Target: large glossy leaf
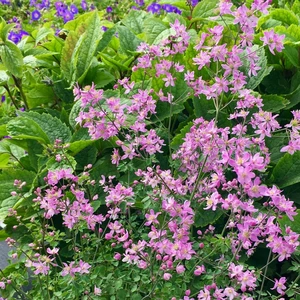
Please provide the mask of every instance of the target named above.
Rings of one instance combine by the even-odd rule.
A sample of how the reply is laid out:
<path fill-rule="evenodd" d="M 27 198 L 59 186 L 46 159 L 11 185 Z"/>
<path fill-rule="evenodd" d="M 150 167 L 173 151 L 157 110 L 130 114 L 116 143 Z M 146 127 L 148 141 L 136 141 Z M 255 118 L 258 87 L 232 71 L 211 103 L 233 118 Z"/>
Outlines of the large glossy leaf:
<path fill-rule="evenodd" d="M 49 138 L 41 128 L 38 123 L 32 120 L 25 117 L 18 117 L 8 122 L 7 127 L 7 131 L 9 135 L 15 138 L 26 139 L 32 139 L 37 140 L 45 144 L 49 144 L 50 142 Z"/>
<path fill-rule="evenodd" d="M 273 182 L 279 186 L 281 188 L 289 186 L 297 183 L 300 182 L 300 151 L 297 151 L 292 155 L 288 153 L 285 154 L 278 162 L 273 171 L 272 176 Z"/>
<path fill-rule="evenodd" d="M 6 41 L 6 43 L 1 45 L 0 48 L 0 52 L 1 58 L 3 63 L 7 69 L 9 71 L 16 77 L 20 78 L 22 77 L 23 57 L 20 49 L 13 43 L 9 41 Z"/>
<path fill-rule="evenodd" d="M 217 15 L 217 4 L 220 2 L 217 0 L 203 0 L 198 3 L 193 10 L 192 17 L 192 21 L 199 20 Z"/>
<path fill-rule="evenodd" d="M 50 143 L 54 143 L 55 140 L 58 139 L 62 141 L 64 143 L 69 142 L 71 138 L 71 134 L 70 130 L 61 120 L 46 113 L 40 114 L 36 112 L 30 111 L 31 112 L 26 112 L 21 115 L 36 122 L 47 136 L 50 142 Z"/>

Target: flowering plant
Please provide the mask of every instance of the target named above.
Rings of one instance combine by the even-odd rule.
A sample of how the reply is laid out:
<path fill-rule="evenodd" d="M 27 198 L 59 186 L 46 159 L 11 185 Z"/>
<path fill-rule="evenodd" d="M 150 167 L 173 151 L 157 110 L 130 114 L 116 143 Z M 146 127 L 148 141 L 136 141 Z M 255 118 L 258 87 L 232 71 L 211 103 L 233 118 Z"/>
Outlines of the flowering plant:
<path fill-rule="evenodd" d="M 214 1 L 204 0 L 196 5 L 188 2 L 182 15 L 153 16 L 146 12 L 131 12 L 122 22 L 101 33 L 98 13 L 89 13 L 84 28 L 74 21 L 65 26 L 69 31 L 61 52 L 61 80 L 72 85 L 75 103 L 57 117 L 54 112 L 41 113 L 28 109 L 5 123 L 4 129 L 11 138 L 1 141 L 8 161 L 13 156 L 15 169 L 2 170 L 1 178 L 5 184 L 5 196 L 0 213 L 4 217 L 6 241 L 11 247 L 12 264 L 2 272 L 1 291 L 5 298 L 17 297 L 28 299 L 218 299 L 276 299 L 298 295 L 299 263 L 299 216 L 297 212 L 297 195 L 293 190 L 299 186 L 299 133 L 300 113 L 294 99 L 297 88 L 286 98 L 268 92 L 278 87 L 269 86 L 270 81 L 278 72 L 279 66 L 286 71 L 294 72 L 296 44 L 288 40 L 286 18 L 278 17 L 280 9 L 270 7 L 269 1 L 251 1 L 247 4 L 235 5 L 229 1 Z M 88 82 L 99 70 L 114 76 L 109 82 Z M 269 28 L 274 20 L 282 22 L 277 28 Z M 69 54 L 72 58 L 69 64 L 64 60 Z M 30 282 L 28 292 L 23 288 Z"/>

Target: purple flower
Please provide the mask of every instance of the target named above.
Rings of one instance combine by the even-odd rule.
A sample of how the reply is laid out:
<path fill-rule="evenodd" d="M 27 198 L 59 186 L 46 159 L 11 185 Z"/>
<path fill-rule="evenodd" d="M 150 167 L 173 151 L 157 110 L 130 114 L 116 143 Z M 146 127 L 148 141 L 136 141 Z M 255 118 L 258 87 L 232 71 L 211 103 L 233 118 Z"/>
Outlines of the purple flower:
<path fill-rule="evenodd" d="M 66 10 L 63 14 L 62 16 L 65 24 L 66 23 L 69 21 L 74 19 L 74 17 L 73 13 L 69 12 L 71 11 Z"/>
<path fill-rule="evenodd" d="M 145 4 L 144 1 L 145 0 L 136 0 L 136 2 L 135 0 L 136 4 L 140 5 L 138 6 L 143 6 Z"/>
<path fill-rule="evenodd" d="M 104 32 L 108 30 L 109 29 L 105 26 L 103 26 L 101 27 Z"/>
<path fill-rule="evenodd" d="M 197 5 L 199 1 L 200 0 L 191 0 L 191 4 L 193 7 Z"/>
<path fill-rule="evenodd" d="M 38 10 L 34 10 L 31 14 L 31 17 L 32 21 L 36 21 L 40 19 L 41 15 L 41 14 Z"/>
<path fill-rule="evenodd" d="M 106 9 L 107 14 L 108 13 L 112 13 L 113 10 L 111 6 L 108 6 Z"/>
<path fill-rule="evenodd" d="M 9 36 L 8 34 L 8 39 L 15 43 L 16 45 L 21 39 L 21 38 L 20 34 L 13 31 L 10 31 Z"/>
<path fill-rule="evenodd" d="M 87 4 L 85 0 L 82 0 L 81 5 L 81 6 L 83 10 L 87 10 Z"/>
<path fill-rule="evenodd" d="M 147 9 L 148 12 L 157 13 L 159 13 L 161 8 L 161 5 L 157 3 L 153 2 L 155 3 L 150 4 Z"/>
<path fill-rule="evenodd" d="M 76 5 L 75 4 L 71 4 L 70 7 L 71 14 L 72 12 L 74 15 L 78 13 L 78 9 Z"/>

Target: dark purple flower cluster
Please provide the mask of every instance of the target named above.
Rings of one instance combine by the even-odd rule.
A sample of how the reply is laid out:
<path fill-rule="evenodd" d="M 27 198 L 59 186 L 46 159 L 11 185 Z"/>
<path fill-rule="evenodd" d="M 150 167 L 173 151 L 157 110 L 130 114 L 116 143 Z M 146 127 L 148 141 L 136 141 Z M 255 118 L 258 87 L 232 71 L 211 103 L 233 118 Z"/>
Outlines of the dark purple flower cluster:
<path fill-rule="evenodd" d="M 56 11 L 56 15 L 63 18 L 64 23 L 74 19 L 74 16 L 78 13 L 78 9 L 76 5 L 75 4 L 71 4 L 69 8 L 67 4 L 66 4 L 61 1 L 57 1 L 55 4 Z"/>
<path fill-rule="evenodd" d="M 8 39 L 15 43 L 16 44 L 23 38 L 21 37 L 28 35 L 28 33 L 22 29 L 21 23 L 19 19 L 17 17 L 13 17 L 12 19 L 7 22 L 10 23 L 14 23 L 15 25 L 14 29 L 10 31 L 8 35 Z"/>
<path fill-rule="evenodd" d="M 162 5 L 158 3 L 154 2 L 147 7 L 147 11 L 153 13 L 153 14 L 157 13 L 159 14 L 162 10 L 168 13 L 173 12 L 179 14 L 181 14 L 181 9 L 180 11 L 177 7 L 170 4 L 164 4 Z"/>
<path fill-rule="evenodd" d="M 30 0 L 30 6 L 33 7 L 37 8 L 39 10 L 45 9 L 49 9 L 50 7 L 50 0 L 41 0 L 43 1 L 35 0 Z"/>
<path fill-rule="evenodd" d="M 11 4 L 10 0 L 0 0 L 0 3 L 4 5 L 10 5 Z"/>

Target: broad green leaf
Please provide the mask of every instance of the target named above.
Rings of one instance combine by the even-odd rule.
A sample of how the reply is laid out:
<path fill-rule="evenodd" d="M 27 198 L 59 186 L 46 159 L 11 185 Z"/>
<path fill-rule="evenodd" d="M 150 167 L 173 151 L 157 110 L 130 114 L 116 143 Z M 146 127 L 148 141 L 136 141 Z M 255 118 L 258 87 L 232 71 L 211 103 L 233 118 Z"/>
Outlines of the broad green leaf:
<path fill-rule="evenodd" d="M 38 123 L 28 118 L 24 117 L 18 117 L 8 122 L 7 127 L 7 131 L 9 135 L 15 138 L 28 139 L 32 139 L 37 140 L 45 144 L 49 144 L 50 140 L 49 139 L 45 133 L 41 128 Z"/>
<path fill-rule="evenodd" d="M 39 29 L 36 35 L 35 40 L 35 45 L 36 45 L 50 34 L 53 34 L 53 30 L 54 29 L 43 27 Z"/>
<path fill-rule="evenodd" d="M 156 18 L 153 17 L 153 18 L 146 19 L 144 23 L 144 30 L 146 34 L 148 44 L 152 44 L 159 34 L 163 32 L 164 30 L 168 29 L 168 25 L 167 27 L 160 19 Z"/>
<path fill-rule="evenodd" d="M 198 208 L 195 215 L 195 221 L 194 225 L 197 227 L 203 227 L 208 225 L 212 225 L 222 216 L 223 212 L 221 209 L 216 209 L 216 211 L 209 210 L 205 210 L 202 208 Z"/>
<path fill-rule="evenodd" d="M 216 5 L 220 2 L 217 0 L 203 0 L 198 3 L 193 10 L 192 17 L 192 21 L 199 20 L 217 15 L 217 10 L 218 6 Z"/>
<path fill-rule="evenodd" d="M 271 155 L 271 163 L 275 164 L 276 163 L 280 160 L 279 159 L 285 155 L 285 154 L 286 153 L 280 152 L 281 148 L 282 148 L 288 144 L 289 140 L 289 139 L 286 133 L 282 132 L 283 133 L 277 133 L 273 134 L 271 138 L 266 137 L 266 145 L 268 148 Z"/>
<path fill-rule="evenodd" d="M 129 53 L 132 52 L 136 51 L 137 46 L 138 46 L 141 44 L 142 40 L 141 40 L 134 35 L 127 27 L 123 26 L 117 26 L 118 35 L 119 35 L 121 49 L 127 54 L 131 54 Z"/>
<path fill-rule="evenodd" d="M 15 77 L 20 78 L 22 77 L 23 57 L 21 51 L 14 43 L 10 41 L 6 41 L 6 43 L 0 46 L 0 55 L 3 63 L 7 69 L 7 70 L 11 72 Z"/>
<path fill-rule="evenodd" d="M 98 65 L 95 66 L 90 68 L 85 78 L 85 82 L 88 84 L 92 82 L 96 85 L 95 86 L 97 89 L 102 88 L 115 80 L 115 77 L 110 73 L 106 70 L 100 67 L 99 63 Z"/>
<path fill-rule="evenodd" d="M 256 45 L 251 48 L 252 51 L 255 51 L 259 58 L 257 64 L 261 69 L 257 71 L 257 75 L 255 76 L 251 76 L 249 79 L 248 73 L 250 69 L 250 63 L 248 59 L 247 60 L 247 56 L 246 52 L 243 52 L 242 57 L 243 65 L 242 70 L 247 77 L 248 75 L 247 83 L 246 87 L 253 90 L 259 85 L 266 76 L 270 74 L 272 67 L 268 67 L 267 64 L 267 58 L 265 54 L 264 48 L 260 48 Z"/>
<path fill-rule="evenodd" d="M 10 157 L 10 154 L 8 153 L 0 153 L 0 169 L 2 169 L 6 167 L 7 167 Z"/>
<path fill-rule="evenodd" d="M 80 111 L 82 110 L 81 105 L 81 101 L 79 100 L 75 102 L 70 112 L 69 117 L 69 123 L 73 129 L 76 127 L 76 123 L 77 124 L 75 119 L 78 117 Z"/>
<path fill-rule="evenodd" d="M 71 133 L 69 128 L 57 118 L 52 116 L 51 115 L 46 113 L 40 114 L 36 112 L 30 111 L 31 112 L 26 112 L 22 113 L 23 116 L 36 122 L 47 136 L 49 140 L 52 145 L 54 143 L 56 139 L 58 139 L 65 143 L 69 142 L 71 138 Z"/>
<path fill-rule="evenodd" d="M 124 18 L 122 21 L 123 24 L 134 33 L 137 34 L 139 34 L 143 32 L 143 24 L 145 19 L 147 15 L 144 11 L 131 10 Z"/>
<path fill-rule="evenodd" d="M 109 29 L 103 34 L 102 38 L 99 43 L 97 48 L 97 52 L 100 52 L 104 50 L 108 45 L 112 39 L 116 32 L 116 28 L 115 26 Z"/>
<path fill-rule="evenodd" d="M 68 31 L 71 32 L 76 32 L 81 30 L 80 27 L 82 27 L 83 24 L 87 24 L 87 20 L 95 13 L 93 12 L 88 12 L 81 15 L 80 15 L 73 20 L 70 21 L 65 24 L 63 28 Z M 88 26 L 84 25 L 85 28 Z"/>
<path fill-rule="evenodd" d="M 118 70 L 123 71 L 127 71 L 128 69 L 129 68 L 120 62 L 116 60 L 110 56 L 106 54 L 102 53 L 99 54 L 99 55 L 102 61 L 107 65 L 117 69 Z"/>
<path fill-rule="evenodd" d="M 65 153 L 64 156 L 64 157 L 60 162 L 56 161 L 55 157 L 51 157 L 47 162 L 46 165 L 46 169 L 49 170 L 67 169 L 70 168 L 74 170 L 75 170 L 77 164 L 75 159 L 71 156 Z"/>
<path fill-rule="evenodd" d="M 63 46 L 61 57 L 61 70 L 65 78 L 69 81 L 71 81 L 72 77 L 71 68 L 71 60 L 72 54 L 74 50 L 79 38 L 77 34 L 73 31 L 70 31 L 65 41 L 64 48 Z"/>
<path fill-rule="evenodd" d="M 299 45 L 300 43 L 300 26 L 298 25 L 292 24 L 287 28 L 284 26 L 276 26 L 274 29 L 274 31 L 278 34 L 284 34 L 285 36 L 284 44 L 288 44 Z"/>
<path fill-rule="evenodd" d="M 273 182 L 279 186 L 279 188 L 283 188 L 297 183 L 300 182 L 300 151 L 296 151 L 292 156 L 291 154 L 287 153 L 279 160 L 272 173 L 272 176 Z"/>
<path fill-rule="evenodd" d="M 4 169 L 0 175 L 0 221 L 4 220 L 8 213 L 8 209 L 13 207 L 16 202 L 18 201 L 18 197 L 11 196 L 11 191 L 16 191 L 16 187 L 14 186 L 14 182 L 16 179 L 26 183 L 21 192 L 27 192 L 31 189 L 31 185 L 35 177 L 35 173 L 20 169 L 18 170 Z"/>
<path fill-rule="evenodd" d="M 76 165 L 77 170 L 83 170 L 85 166 L 86 166 L 89 164 L 93 164 L 95 163 L 97 158 L 98 152 L 97 148 L 93 145 L 91 145 L 87 147 L 83 149 L 83 150 L 76 154 L 76 156 L 74 157 L 77 163 L 77 167 Z"/>
<path fill-rule="evenodd" d="M 298 49 L 297 49 L 294 47 L 287 45 L 286 44 L 283 50 L 284 55 L 285 55 L 292 64 L 294 66 L 298 68 L 299 68 L 299 56 Z"/>
<path fill-rule="evenodd" d="M 193 125 L 193 122 L 190 122 L 180 130 L 180 133 L 175 136 L 172 141 L 170 145 L 172 149 L 178 149 L 183 142 L 184 142 L 183 139 L 184 139 L 186 135 L 190 130 Z"/>
<path fill-rule="evenodd" d="M 42 105 L 43 104 L 53 103 L 55 99 L 55 95 L 52 87 L 44 84 L 37 84 L 35 85 L 30 87 L 30 89 L 25 93 L 26 95 L 27 100 L 29 108 L 34 108 Z"/>
<path fill-rule="evenodd" d="M 153 44 L 158 45 L 163 41 L 167 39 L 168 39 L 168 37 L 175 34 L 175 30 L 173 28 L 169 28 L 163 31 L 159 34 L 158 35 L 153 42 Z"/>
<path fill-rule="evenodd" d="M 289 101 L 285 98 L 277 95 L 261 95 L 262 99 L 263 99 L 264 109 L 266 111 L 273 112 L 277 112 L 285 108 L 288 103 L 289 105 Z"/>
<path fill-rule="evenodd" d="M 278 218 L 278 221 L 283 231 L 285 230 L 288 225 L 294 232 L 299 233 L 300 231 L 300 209 L 299 209 L 295 212 L 297 212 L 297 215 L 293 217 L 294 219 L 294 221 L 291 221 L 286 215 L 281 218 Z"/>
<path fill-rule="evenodd" d="M 82 42 L 78 41 L 79 45 L 76 52 L 72 62 L 73 67 L 76 66 L 74 72 L 75 70 L 75 82 L 77 79 L 80 83 L 83 80 L 92 62 L 92 60 L 96 52 L 98 44 L 101 39 L 103 32 L 101 29 L 100 22 L 97 12 L 96 12 L 91 15 L 88 23 L 88 27 L 82 37 L 83 37 L 81 41 Z"/>
<path fill-rule="evenodd" d="M 281 25 L 291 25 L 293 24 L 298 25 L 299 23 L 298 17 L 290 10 L 289 10 L 282 8 L 277 8 L 270 12 L 269 17 L 273 19 L 281 21 L 283 24 Z"/>
<path fill-rule="evenodd" d="M 9 76 L 8 76 L 6 71 L 0 70 L 0 86 L 2 86 L 8 83 L 6 82 L 9 80 Z"/>

